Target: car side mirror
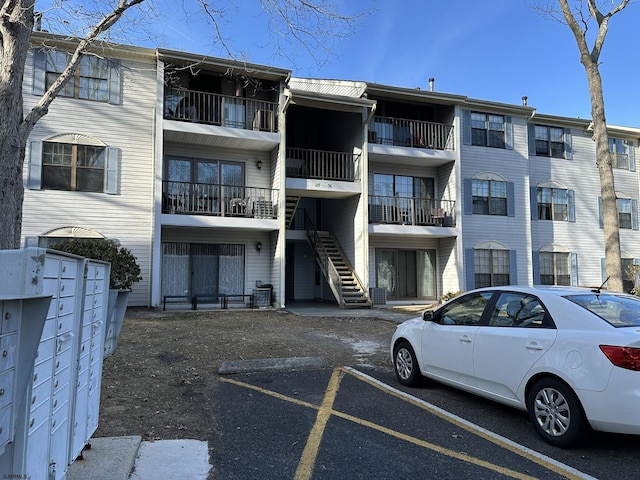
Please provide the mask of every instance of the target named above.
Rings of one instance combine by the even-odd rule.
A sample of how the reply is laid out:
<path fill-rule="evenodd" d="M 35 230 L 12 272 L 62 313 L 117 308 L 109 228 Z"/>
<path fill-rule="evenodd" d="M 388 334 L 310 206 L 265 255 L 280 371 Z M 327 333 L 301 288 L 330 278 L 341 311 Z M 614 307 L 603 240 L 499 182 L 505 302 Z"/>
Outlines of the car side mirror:
<path fill-rule="evenodd" d="M 434 315 L 433 310 L 427 310 L 422 313 L 422 319 L 425 321 L 433 321 L 434 319 Z"/>

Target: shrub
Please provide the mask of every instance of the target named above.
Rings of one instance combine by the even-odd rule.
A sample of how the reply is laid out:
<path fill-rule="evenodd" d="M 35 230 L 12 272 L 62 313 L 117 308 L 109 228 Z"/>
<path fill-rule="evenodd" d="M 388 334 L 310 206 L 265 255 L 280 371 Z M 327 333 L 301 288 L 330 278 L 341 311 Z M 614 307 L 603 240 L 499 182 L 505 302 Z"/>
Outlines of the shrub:
<path fill-rule="evenodd" d="M 88 258 L 111 262 L 110 289 L 127 290 L 131 289 L 132 285 L 142 279 L 140 268 L 135 257 L 130 250 L 123 247 L 119 247 L 115 241 L 106 239 L 68 239 L 50 248 Z"/>

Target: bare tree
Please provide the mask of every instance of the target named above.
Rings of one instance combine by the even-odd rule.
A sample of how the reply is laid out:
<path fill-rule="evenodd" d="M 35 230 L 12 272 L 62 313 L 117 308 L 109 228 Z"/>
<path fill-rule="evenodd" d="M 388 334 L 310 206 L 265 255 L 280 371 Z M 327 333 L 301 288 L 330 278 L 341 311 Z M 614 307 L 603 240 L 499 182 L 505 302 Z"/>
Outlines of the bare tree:
<path fill-rule="evenodd" d="M 74 74 L 83 55 L 95 44 L 109 39 L 115 24 L 121 25 L 123 30 L 140 25 L 135 21 L 152 20 L 154 13 L 153 0 L 88 0 L 81 2 L 65 0 L 53 0 L 46 2 L 47 12 L 36 12 L 36 0 L 2 0 L 0 7 L 0 249 L 20 248 L 23 195 L 23 167 L 27 140 L 34 126 L 47 112 L 52 102 Z M 300 43 L 309 53 L 328 48 L 329 40 L 349 35 L 355 22 L 368 12 L 342 16 L 330 0 L 258 0 L 256 5 L 266 12 L 278 47 L 282 38 Z M 23 111 L 22 87 L 24 71 L 34 24 L 42 25 L 46 21 L 48 31 L 69 35 L 78 41 L 65 69 L 49 87 L 36 105 L 25 115 Z M 220 21 L 223 17 L 225 4 L 232 4 L 234 0 L 191 0 L 191 5 L 202 11 L 212 27 L 212 38 L 218 41 L 229 54 L 231 49 L 223 34 Z M 188 0 L 183 0 L 182 4 L 184 11 Z"/>
<path fill-rule="evenodd" d="M 609 279 L 607 285 L 610 290 L 623 291 L 623 280 L 617 202 L 615 190 L 612 159 L 610 154 L 604 103 L 602 80 L 599 69 L 600 58 L 609 27 L 609 23 L 612 17 L 620 12 L 629 4 L 631 0 L 612 1 L 610 11 L 604 14 L 599 5 L 605 3 L 597 0 L 579 0 L 573 9 L 569 4 L 569 0 L 558 0 L 560 11 L 549 9 L 544 10 L 568 25 L 575 38 L 580 56 L 580 62 L 585 69 L 590 96 L 593 131 L 593 137 L 596 147 L 596 162 L 600 177 L 605 250 L 606 274 Z M 589 28 L 594 22 L 598 29 L 592 35 Z M 589 43 L 588 34 L 593 36 L 591 47 Z"/>

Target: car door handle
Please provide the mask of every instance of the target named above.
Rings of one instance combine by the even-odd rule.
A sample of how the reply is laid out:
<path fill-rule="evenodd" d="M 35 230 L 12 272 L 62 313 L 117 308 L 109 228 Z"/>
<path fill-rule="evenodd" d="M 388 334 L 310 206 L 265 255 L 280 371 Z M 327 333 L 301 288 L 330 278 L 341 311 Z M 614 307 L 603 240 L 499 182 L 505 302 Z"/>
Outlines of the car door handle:
<path fill-rule="evenodd" d="M 544 348 L 544 347 L 534 342 L 526 345 L 526 348 L 532 350 L 543 350 Z"/>
<path fill-rule="evenodd" d="M 470 343 L 472 342 L 472 339 L 466 335 L 463 335 L 460 339 L 461 342 Z"/>

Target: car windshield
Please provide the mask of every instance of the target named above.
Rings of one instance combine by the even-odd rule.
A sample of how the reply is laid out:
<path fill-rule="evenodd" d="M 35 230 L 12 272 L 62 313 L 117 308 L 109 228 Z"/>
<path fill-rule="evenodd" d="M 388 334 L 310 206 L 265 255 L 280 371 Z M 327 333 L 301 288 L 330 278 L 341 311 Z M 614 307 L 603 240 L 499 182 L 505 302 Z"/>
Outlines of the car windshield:
<path fill-rule="evenodd" d="M 592 294 L 570 295 L 566 296 L 565 298 L 587 309 L 602 318 L 615 327 L 635 327 L 640 326 L 640 300 L 630 296 L 602 295 L 591 293 Z"/>

